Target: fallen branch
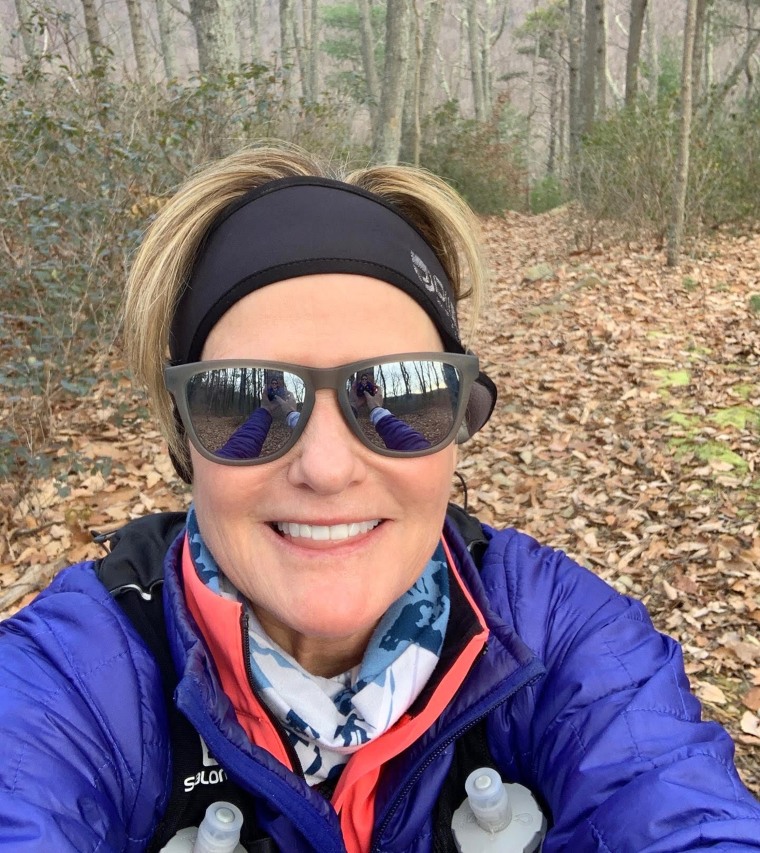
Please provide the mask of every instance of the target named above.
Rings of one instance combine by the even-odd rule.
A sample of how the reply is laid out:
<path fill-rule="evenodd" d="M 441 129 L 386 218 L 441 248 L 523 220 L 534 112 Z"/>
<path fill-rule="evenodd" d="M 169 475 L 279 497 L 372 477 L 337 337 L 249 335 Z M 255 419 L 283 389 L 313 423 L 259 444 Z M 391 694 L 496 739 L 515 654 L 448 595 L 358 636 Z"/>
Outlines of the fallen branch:
<path fill-rule="evenodd" d="M 19 579 L 9 587 L 0 597 L 0 613 L 7 610 L 29 593 L 39 591 L 50 582 L 59 569 L 58 564 L 36 564 L 29 567 Z"/>

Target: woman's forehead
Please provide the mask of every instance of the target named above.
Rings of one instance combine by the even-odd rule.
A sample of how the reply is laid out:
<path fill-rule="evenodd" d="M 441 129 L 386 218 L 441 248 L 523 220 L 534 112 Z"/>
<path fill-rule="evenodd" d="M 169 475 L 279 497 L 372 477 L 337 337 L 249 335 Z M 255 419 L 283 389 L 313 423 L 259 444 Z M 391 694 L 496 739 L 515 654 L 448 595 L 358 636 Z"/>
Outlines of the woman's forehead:
<path fill-rule="evenodd" d="M 327 366 L 386 353 L 443 350 L 442 341 L 433 321 L 417 303 L 399 288 L 378 279 L 350 274 L 322 274 L 286 280 L 255 291 L 242 298 L 226 312 L 211 330 L 203 348 L 202 358 L 261 358 Z"/>

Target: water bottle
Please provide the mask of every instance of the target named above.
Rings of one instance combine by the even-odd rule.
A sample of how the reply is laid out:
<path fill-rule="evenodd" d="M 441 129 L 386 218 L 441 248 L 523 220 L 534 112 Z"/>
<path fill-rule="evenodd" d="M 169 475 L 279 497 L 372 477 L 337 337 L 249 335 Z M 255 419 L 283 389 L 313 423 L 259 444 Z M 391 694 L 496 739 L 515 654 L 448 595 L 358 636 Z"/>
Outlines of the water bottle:
<path fill-rule="evenodd" d="M 462 853 L 539 853 L 548 823 L 528 788 L 517 784 L 505 784 L 494 769 L 485 767 L 473 771 L 467 778 L 465 785 L 467 798 L 453 815 L 452 829 L 457 849 Z"/>
<path fill-rule="evenodd" d="M 219 801 L 209 806 L 199 827 L 190 827 L 180 830 L 162 849 L 161 853 L 247 853 L 239 843 L 243 819 L 243 815 L 238 807 L 230 803 Z"/>

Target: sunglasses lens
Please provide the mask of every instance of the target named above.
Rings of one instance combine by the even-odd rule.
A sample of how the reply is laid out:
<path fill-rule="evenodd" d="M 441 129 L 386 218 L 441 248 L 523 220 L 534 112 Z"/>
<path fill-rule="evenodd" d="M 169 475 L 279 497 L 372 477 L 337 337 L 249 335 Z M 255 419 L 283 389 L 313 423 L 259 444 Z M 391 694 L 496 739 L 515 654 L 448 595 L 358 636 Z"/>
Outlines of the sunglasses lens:
<path fill-rule="evenodd" d="M 199 442 L 209 452 L 220 459 L 239 460 L 264 459 L 282 450 L 292 437 L 294 422 L 292 414 L 300 411 L 305 398 L 305 384 L 297 375 L 282 370 L 254 367 L 210 369 L 192 376 L 186 386 L 187 401 L 189 416 Z"/>
<path fill-rule="evenodd" d="M 459 406 L 461 376 L 456 367 L 443 361 L 431 360 L 415 360 L 379 364 L 356 373 L 348 384 L 347 390 L 353 413 L 367 442 L 378 449 L 414 453 L 439 445 L 451 434 Z M 376 405 L 391 414 L 373 414 Z"/>
<path fill-rule="evenodd" d="M 456 362 L 434 357 L 370 364 L 354 372 L 337 391 L 347 417 L 352 418 L 365 443 L 381 453 L 416 456 L 436 450 L 451 440 L 462 440 L 477 431 L 490 414 L 496 395 L 484 387 L 483 400 L 477 399 L 467 373 L 462 373 Z M 302 410 L 310 411 L 313 400 L 307 398 L 308 368 L 303 368 L 305 379 L 281 366 L 236 366 L 230 364 L 194 373 L 184 380 L 184 418 L 198 448 L 221 462 L 242 463 L 264 461 L 289 450 L 304 427 Z M 316 388 L 331 388 L 330 380 L 318 378 L 320 371 L 315 371 Z M 463 394 L 468 394 L 470 400 L 465 413 Z M 460 413 L 466 418 L 460 426 L 458 420 Z"/>

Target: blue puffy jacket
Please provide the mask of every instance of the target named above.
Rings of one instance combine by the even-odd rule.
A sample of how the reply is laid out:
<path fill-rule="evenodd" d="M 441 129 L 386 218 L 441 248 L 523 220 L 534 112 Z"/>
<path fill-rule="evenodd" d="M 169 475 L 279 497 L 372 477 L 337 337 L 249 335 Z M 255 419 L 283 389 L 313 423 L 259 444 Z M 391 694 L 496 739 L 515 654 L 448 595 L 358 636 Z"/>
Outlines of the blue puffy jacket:
<path fill-rule="evenodd" d="M 513 530 L 486 532 L 490 541 L 479 573 L 454 530 L 447 531 L 460 572 L 490 628 L 488 646 L 443 714 L 423 737 L 385 768 L 377 795 L 373 851 L 420 853 L 432 851 L 434 805 L 453 760 L 455 739 L 485 717 L 489 749 L 503 778 L 531 787 L 548 809 L 551 827 L 542 851 L 627 851 L 760 850 L 760 807 L 739 780 L 733 765 L 731 740 L 718 724 L 700 722 L 698 702 L 690 694 L 677 644 L 654 631 L 643 606 L 624 597 L 564 556 Z M 171 778 L 165 708 L 157 665 L 128 620 L 98 580 L 92 562 L 65 569 L 31 605 L 0 625 L 0 845 L 9 850 L 85 853 L 144 850 L 165 807 Z M 245 737 L 186 609 L 177 576 L 178 542 L 166 554 L 164 596 L 171 649 L 181 676 L 174 698 L 228 774 L 257 797 L 257 820 L 284 851 L 343 851 L 337 815 L 328 801 Z"/>

